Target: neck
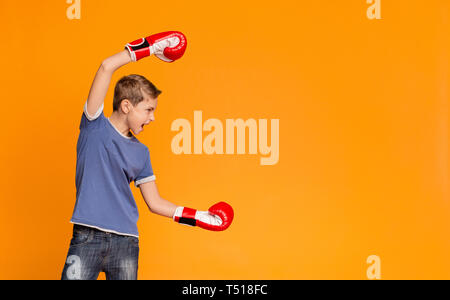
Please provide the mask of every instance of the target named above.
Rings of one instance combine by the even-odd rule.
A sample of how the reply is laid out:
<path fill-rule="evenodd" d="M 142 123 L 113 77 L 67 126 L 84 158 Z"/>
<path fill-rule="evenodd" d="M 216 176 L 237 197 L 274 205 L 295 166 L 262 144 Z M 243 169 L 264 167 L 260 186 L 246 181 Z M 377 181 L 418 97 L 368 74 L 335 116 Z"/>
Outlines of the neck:
<path fill-rule="evenodd" d="M 113 112 L 111 116 L 109 118 L 110 122 L 114 125 L 116 129 L 124 135 L 129 137 L 131 136 L 130 129 L 127 125 L 126 122 L 126 116 L 117 112 Z"/>

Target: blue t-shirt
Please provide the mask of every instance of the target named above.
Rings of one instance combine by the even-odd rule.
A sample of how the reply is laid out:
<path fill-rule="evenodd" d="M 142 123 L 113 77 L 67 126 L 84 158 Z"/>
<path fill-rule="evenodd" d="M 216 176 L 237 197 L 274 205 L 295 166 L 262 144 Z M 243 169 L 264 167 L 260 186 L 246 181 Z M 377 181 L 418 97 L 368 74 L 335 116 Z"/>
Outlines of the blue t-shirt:
<path fill-rule="evenodd" d="M 137 221 L 139 216 L 137 207 L 129 185 L 133 180 L 136 187 L 145 182 L 152 181 L 156 179 L 152 169 L 149 150 L 132 135 L 128 137 L 119 132 L 109 120 L 103 115 L 103 104 L 92 118 L 87 112 L 87 102 L 86 102 L 80 124 L 80 130 L 77 145 L 76 180 L 76 201 L 71 222 L 99 229 L 108 232 L 138 237 Z"/>

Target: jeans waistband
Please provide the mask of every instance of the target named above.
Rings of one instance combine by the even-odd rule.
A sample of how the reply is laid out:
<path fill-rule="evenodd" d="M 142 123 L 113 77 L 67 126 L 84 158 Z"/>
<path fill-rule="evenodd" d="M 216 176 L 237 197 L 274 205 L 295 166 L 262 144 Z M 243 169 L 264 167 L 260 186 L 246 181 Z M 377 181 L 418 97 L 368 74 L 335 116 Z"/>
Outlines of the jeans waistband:
<path fill-rule="evenodd" d="M 74 225 L 73 229 L 75 232 L 75 230 L 88 232 L 90 233 L 91 232 L 97 236 L 113 236 L 118 237 L 133 238 L 138 239 L 137 237 L 125 235 L 118 234 L 111 232 L 104 231 L 93 227 L 82 225 L 74 223 L 73 225 Z"/>

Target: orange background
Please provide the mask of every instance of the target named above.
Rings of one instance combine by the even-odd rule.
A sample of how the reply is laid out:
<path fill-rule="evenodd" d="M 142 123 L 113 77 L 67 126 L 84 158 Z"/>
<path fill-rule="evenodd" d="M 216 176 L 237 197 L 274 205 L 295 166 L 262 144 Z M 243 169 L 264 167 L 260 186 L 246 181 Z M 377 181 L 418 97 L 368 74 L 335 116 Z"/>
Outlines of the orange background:
<path fill-rule="evenodd" d="M 69 222 L 75 202 L 75 164 L 79 121 L 94 75 L 102 60 L 122 50 L 125 43 L 150 34 L 168 30 L 181 30 L 188 38 L 187 52 L 180 61 L 168 65 L 154 57 L 124 66 L 114 74 L 105 103 L 104 114 L 109 117 L 112 111 L 113 86 L 120 77 L 132 73 L 143 74 L 164 92 L 159 98 L 156 121 L 136 138 L 149 147 L 161 197 L 176 204 L 204 210 L 218 201 L 227 201 L 235 208 L 235 221 L 226 232 L 216 233 L 176 224 L 169 219 L 150 213 L 138 189 L 131 185 L 139 210 L 140 252 L 139 279 L 366 279 L 367 257 L 375 254 L 381 258 L 381 279 L 450 279 L 450 230 L 448 122 L 449 106 L 449 2 L 445 0 L 416 1 L 394 0 L 381 2 L 381 21 L 366 18 L 366 0 L 333 1 L 193 1 L 81 0 L 81 20 L 70 20 L 66 17 L 67 1 L 46 0 L 22 2 L 0 1 L 2 88 L 0 208 L 0 279 L 60 279 L 73 228 Z M 260 166 L 260 155 L 174 155 L 171 150 L 171 121 L 180 118 L 193 119 L 193 110 L 203 110 L 203 119 L 280 119 L 280 157 L 277 165 Z"/>

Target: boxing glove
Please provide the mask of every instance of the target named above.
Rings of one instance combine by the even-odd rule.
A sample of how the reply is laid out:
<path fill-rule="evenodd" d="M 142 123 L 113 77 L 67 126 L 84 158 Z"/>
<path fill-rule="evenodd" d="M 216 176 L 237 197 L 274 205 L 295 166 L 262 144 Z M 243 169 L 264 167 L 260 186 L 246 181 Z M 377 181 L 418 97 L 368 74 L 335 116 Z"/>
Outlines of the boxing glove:
<path fill-rule="evenodd" d="M 186 49 L 187 45 L 186 37 L 181 32 L 175 31 L 169 31 L 152 35 L 145 38 L 142 38 L 127 44 L 124 48 L 129 51 L 131 58 L 134 62 L 151 55 L 156 55 L 160 59 L 166 62 L 172 62 L 182 57 Z"/>
<path fill-rule="evenodd" d="M 226 229 L 230 226 L 232 222 L 234 217 L 234 213 L 232 207 L 228 204 L 224 202 L 220 202 L 210 207 L 208 211 L 198 211 L 194 209 L 185 207 L 177 207 L 177 208 L 173 216 L 174 221 L 183 224 L 191 226 L 198 226 L 204 229 L 215 231 L 222 231 Z"/>

